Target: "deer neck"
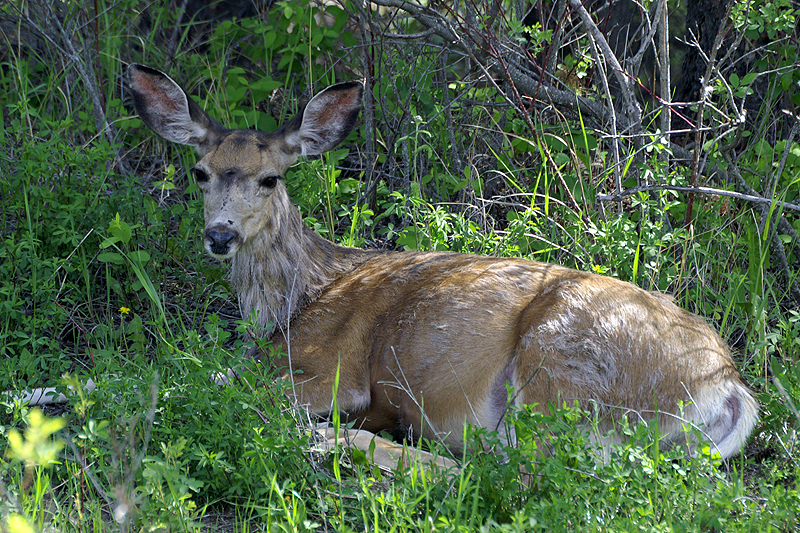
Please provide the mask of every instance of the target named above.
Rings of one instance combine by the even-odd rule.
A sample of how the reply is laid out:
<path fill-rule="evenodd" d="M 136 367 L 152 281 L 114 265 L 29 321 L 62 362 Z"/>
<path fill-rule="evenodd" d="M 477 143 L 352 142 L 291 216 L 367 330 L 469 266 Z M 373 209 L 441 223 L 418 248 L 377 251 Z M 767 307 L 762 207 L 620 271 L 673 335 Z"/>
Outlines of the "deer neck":
<path fill-rule="evenodd" d="M 257 312 L 257 324 L 261 335 L 269 335 L 276 329 L 287 332 L 291 319 L 335 280 L 369 258 L 372 252 L 339 246 L 323 238 L 304 226 L 298 210 L 291 202 L 285 189 L 281 186 L 275 193 L 267 213 L 268 221 L 263 230 L 245 243 L 233 258 L 232 267 L 232 279 L 238 295 L 240 311 L 244 319 L 249 319 L 253 311 Z"/>

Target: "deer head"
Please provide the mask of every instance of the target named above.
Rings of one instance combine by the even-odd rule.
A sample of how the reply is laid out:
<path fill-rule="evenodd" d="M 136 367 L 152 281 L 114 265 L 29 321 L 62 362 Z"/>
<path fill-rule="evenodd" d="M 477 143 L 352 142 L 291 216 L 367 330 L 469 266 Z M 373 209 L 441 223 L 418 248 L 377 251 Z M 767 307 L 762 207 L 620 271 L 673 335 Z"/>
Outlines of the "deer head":
<path fill-rule="evenodd" d="M 201 157 L 192 170 L 204 196 L 205 225 L 204 246 L 208 253 L 219 259 L 231 258 L 254 237 L 266 231 L 271 234 L 279 233 L 269 225 L 282 223 L 280 219 L 269 214 L 284 211 L 290 206 L 281 178 L 286 169 L 297 161 L 298 157 L 319 154 L 331 149 L 343 140 L 353 128 L 361 105 L 364 84 L 357 82 L 346 82 L 329 87 L 313 97 L 293 119 L 276 131 L 270 133 L 253 130 L 227 129 L 201 109 L 176 82 L 161 71 L 133 63 L 128 69 L 128 78 L 134 97 L 135 106 L 145 124 L 164 139 L 180 144 L 194 146 Z"/>

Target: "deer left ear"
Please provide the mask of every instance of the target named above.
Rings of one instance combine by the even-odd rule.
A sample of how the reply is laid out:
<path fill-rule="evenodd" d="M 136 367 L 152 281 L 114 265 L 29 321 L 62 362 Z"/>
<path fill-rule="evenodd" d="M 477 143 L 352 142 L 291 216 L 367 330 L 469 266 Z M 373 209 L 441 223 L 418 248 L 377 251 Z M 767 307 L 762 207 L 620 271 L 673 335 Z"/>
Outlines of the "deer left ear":
<path fill-rule="evenodd" d="M 319 93 L 311 99 L 303 111 L 294 118 L 285 128 L 285 138 L 288 145 L 299 154 L 306 155 L 320 154 L 333 148 L 347 137 L 355 125 L 361 106 L 364 87 L 362 82 L 357 81 L 341 83 L 331 86 Z"/>
<path fill-rule="evenodd" d="M 224 131 L 223 127 L 200 108 L 194 101 L 190 99 L 179 85 L 163 72 L 143 65 L 131 64 L 127 71 L 128 80 L 136 109 L 144 123 L 157 134 L 166 140 L 180 144 L 195 146 L 200 153 L 204 153 Z"/>

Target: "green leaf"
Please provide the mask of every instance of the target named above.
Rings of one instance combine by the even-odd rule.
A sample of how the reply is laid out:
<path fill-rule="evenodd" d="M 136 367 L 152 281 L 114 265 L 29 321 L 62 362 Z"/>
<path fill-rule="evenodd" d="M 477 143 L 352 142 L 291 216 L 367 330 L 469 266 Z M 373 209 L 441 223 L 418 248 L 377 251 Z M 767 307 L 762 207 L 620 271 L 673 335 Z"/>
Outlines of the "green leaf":
<path fill-rule="evenodd" d="M 132 230 L 131 226 L 121 219 L 119 213 L 116 213 L 116 217 L 109 222 L 108 232 L 112 237 L 114 242 L 122 242 L 127 244 L 130 240 L 132 235 Z"/>
<path fill-rule="evenodd" d="M 114 252 L 106 252 L 98 255 L 97 257 L 99 261 L 104 262 L 120 265 L 124 263 L 124 259 L 121 254 Z M 112 243 L 107 244 L 111 245 Z"/>
<path fill-rule="evenodd" d="M 138 250 L 131 252 L 130 256 L 132 260 L 142 264 L 146 263 L 150 259 L 150 255 L 147 251 L 141 250 Z"/>

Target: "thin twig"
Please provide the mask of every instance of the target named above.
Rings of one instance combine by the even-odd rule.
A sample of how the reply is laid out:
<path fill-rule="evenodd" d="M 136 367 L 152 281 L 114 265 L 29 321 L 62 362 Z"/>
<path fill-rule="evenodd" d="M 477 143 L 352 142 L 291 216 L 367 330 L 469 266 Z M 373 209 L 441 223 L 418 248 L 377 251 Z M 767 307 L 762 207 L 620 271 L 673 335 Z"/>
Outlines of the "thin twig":
<path fill-rule="evenodd" d="M 664 190 L 668 190 L 689 193 L 695 193 L 711 195 L 726 196 L 750 202 L 769 205 L 773 203 L 785 209 L 800 211 L 800 205 L 752 195 L 739 193 L 737 192 L 707 187 L 675 186 L 663 184 L 655 184 L 626 189 L 619 194 L 605 195 L 597 195 L 596 199 L 600 201 L 618 201 L 627 196 L 631 196 L 640 192 L 648 192 Z"/>
<path fill-rule="evenodd" d="M 696 123 L 698 127 L 703 124 L 704 112 L 704 107 L 709 104 L 710 95 L 711 79 L 716 72 L 717 63 L 716 58 L 727 30 L 726 25 L 729 18 L 734 2 L 729 2 L 726 11 L 725 17 L 721 19 L 719 27 L 711 50 L 707 60 L 707 66 L 701 81 L 700 93 L 699 98 L 700 102 L 698 107 Z M 690 179 L 692 186 L 697 186 L 700 172 L 700 163 L 699 158 L 702 151 L 700 148 L 704 145 L 700 129 L 698 129 L 695 136 L 695 144 L 697 148 L 694 154 L 692 171 Z M 687 203 L 686 213 L 684 225 L 689 226 L 692 216 L 692 211 L 694 196 L 690 193 Z M 696 45 L 699 53 L 705 56 L 705 52 L 697 41 Z"/>

